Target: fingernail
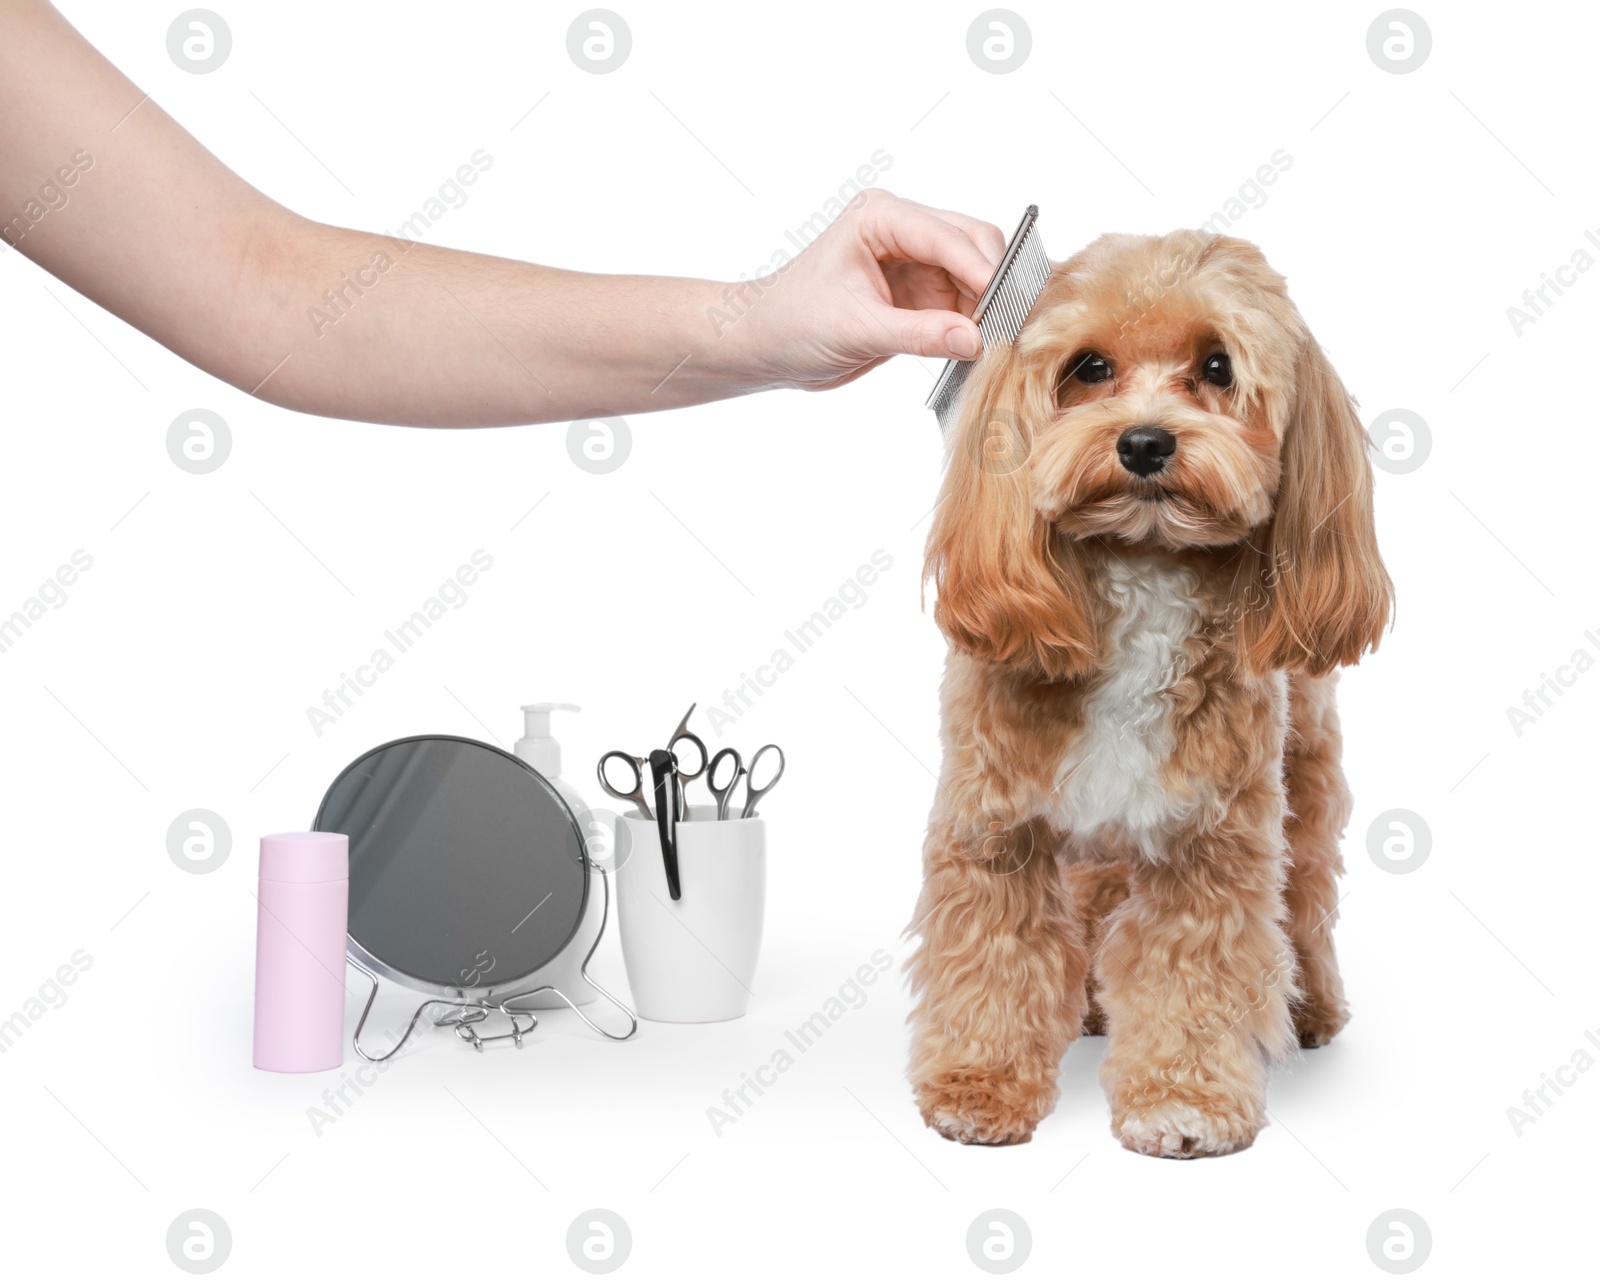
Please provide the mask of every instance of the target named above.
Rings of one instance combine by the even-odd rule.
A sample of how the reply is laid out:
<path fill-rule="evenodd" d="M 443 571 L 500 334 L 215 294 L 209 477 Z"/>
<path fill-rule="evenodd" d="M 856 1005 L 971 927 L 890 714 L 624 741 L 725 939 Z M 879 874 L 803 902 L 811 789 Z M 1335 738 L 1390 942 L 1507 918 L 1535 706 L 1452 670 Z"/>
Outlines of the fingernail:
<path fill-rule="evenodd" d="M 954 356 L 961 359 L 970 359 L 977 355 L 978 349 L 977 337 L 972 330 L 960 327 L 952 327 L 946 334 L 947 346 Z"/>

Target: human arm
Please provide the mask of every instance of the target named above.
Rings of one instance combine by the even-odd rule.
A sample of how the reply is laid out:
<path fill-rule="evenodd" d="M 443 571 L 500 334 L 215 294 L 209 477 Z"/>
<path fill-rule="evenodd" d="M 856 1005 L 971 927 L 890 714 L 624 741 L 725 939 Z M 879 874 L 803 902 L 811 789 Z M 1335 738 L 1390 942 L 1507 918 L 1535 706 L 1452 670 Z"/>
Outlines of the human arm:
<path fill-rule="evenodd" d="M 899 352 L 938 357 L 975 353 L 978 335 L 968 316 L 1004 246 L 1002 234 L 990 225 L 869 191 L 783 271 L 763 282 L 736 325 L 719 324 L 731 286 L 709 280 L 586 274 L 463 252 L 321 224 L 284 209 L 227 168 L 107 61 L 43 0 L 0 1 L 0 235 L 46 270 L 202 369 L 265 400 L 314 414 L 409 425 L 476 426 L 557 421 L 600 410 L 629 413 L 694 404 L 773 387 L 835 387 Z"/>

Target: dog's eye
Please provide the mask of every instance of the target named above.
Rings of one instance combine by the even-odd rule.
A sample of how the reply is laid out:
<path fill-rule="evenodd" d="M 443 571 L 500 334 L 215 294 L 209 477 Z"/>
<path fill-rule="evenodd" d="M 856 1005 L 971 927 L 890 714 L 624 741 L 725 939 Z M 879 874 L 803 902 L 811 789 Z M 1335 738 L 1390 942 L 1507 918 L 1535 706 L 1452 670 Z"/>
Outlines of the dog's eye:
<path fill-rule="evenodd" d="M 1232 385 L 1233 379 L 1230 358 L 1224 353 L 1217 353 L 1207 358 L 1203 364 L 1202 375 L 1206 381 L 1220 388 L 1226 388 Z"/>
<path fill-rule="evenodd" d="M 1112 377 L 1112 369 L 1109 362 L 1098 353 L 1087 352 L 1077 355 L 1064 369 L 1059 383 L 1064 383 L 1071 378 L 1076 378 L 1082 383 L 1092 385 L 1104 382 Z"/>

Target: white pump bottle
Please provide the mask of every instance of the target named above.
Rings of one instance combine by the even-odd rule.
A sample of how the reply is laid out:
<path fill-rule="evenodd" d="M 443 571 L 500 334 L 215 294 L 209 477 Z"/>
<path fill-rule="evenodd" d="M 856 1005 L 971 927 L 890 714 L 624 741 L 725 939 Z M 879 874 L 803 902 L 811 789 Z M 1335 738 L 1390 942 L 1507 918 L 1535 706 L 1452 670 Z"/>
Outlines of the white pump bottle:
<path fill-rule="evenodd" d="M 524 735 L 515 742 L 514 753 L 556 789 L 581 825 L 588 815 L 587 803 L 568 782 L 561 778 L 561 751 L 559 741 L 551 734 L 550 715 L 556 711 L 580 712 L 580 706 L 571 703 L 541 702 L 522 706 L 525 721 Z M 563 952 L 527 980 L 527 986 L 553 985 L 576 1004 L 587 1004 L 599 996 L 580 974 L 584 960 L 602 930 L 605 893 L 599 882 L 601 875 L 592 870 L 589 897 L 580 928 Z M 555 995 L 547 992 L 530 999 L 528 1005 L 535 1008 L 554 1008 L 564 1006 Z"/>

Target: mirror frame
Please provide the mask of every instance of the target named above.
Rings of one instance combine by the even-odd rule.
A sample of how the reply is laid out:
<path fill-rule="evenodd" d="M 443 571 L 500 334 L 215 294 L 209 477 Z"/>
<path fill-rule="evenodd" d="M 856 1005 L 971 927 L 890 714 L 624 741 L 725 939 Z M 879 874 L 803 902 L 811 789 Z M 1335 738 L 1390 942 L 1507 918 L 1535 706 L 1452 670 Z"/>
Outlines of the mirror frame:
<path fill-rule="evenodd" d="M 361 753 L 338 773 L 320 801 L 311 828 L 318 832 L 343 832 L 322 828 L 324 814 L 336 789 L 357 766 L 393 747 L 409 743 L 446 741 L 468 745 L 497 754 L 527 774 L 554 799 L 565 815 L 582 853 L 583 892 L 572 927 L 558 948 L 538 966 L 514 978 L 479 987 L 450 986 L 417 977 L 374 955 L 347 930 L 347 957 L 371 973 L 415 991 L 447 999 L 488 1000 L 501 1001 L 518 993 L 518 988 L 556 960 L 567 950 L 582 928 L 592 888 L 593 863 L 583 831 L 571 809 L 554 785 L 528 764 L 506 750 L 468 737 L 446 734 L 427 734 L 399 737 Z"/>

